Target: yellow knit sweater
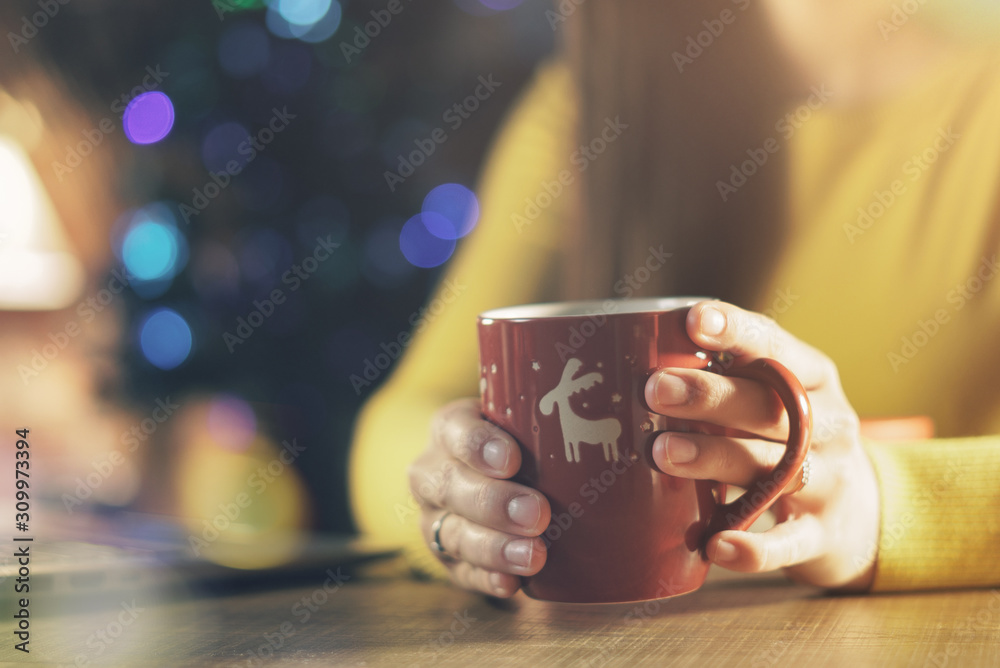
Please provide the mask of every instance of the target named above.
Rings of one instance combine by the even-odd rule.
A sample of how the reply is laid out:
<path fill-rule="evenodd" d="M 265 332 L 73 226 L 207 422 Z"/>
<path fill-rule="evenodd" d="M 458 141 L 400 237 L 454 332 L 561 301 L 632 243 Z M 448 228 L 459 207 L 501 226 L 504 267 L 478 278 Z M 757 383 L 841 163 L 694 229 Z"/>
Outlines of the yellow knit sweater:
<path fill-rule="evenodd" d="M 937 439 L 905 443 L 865 443 L 880 482 L 882 525 L 874 590 L 992 585 L 1000 579 L 1000 373 L 1000 281 L 993 280 L 1000 271 L 1000 58 L 982 54 L 943 65 L 930 77 L 896 97 L 861 107 L 821 107 L 804 123 L 776 128 L 775 137 L 790 155 L 793 232 L 769 287 L 751 307 L 771 314 L 787 330 L 835 359 L 849 400 L 861 416 L 928 415 L 937 423 Z M 564 67 L 551 65 L 541 69 L 501 132 L 486 166 L 480 190 L 482 220 L 450 265 L 440 298 L 451 302 L 424 320 L 392 378 L 365 406 L 357 425 L 350 466 L 351 499 L 361 531 L 406 543 L 411 566 L 428 573 L 441 572 L 419 532 L 417 507 L 410 496 L 406 468 L 426 445 L 430 416 L 453 398 L 478 395 L 476 315 L 487 309 L 545 299 L 546 271 L 556 250 L 563 203 L 558 198 L 526 229 L 511 217 L 572 163 L 572 84 Z"/>

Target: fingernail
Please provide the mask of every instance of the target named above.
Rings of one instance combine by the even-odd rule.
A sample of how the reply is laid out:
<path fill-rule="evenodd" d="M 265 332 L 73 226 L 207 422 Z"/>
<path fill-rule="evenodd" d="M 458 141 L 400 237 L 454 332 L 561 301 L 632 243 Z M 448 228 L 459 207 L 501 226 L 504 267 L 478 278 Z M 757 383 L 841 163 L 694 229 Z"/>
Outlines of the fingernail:
<path fill-rule="evenodd" d="M 530 566 L 533 553 L 533 546 L 531 540 L 514 540 L 507 543 L 503 549 L 503 555 L 506 560 L 512 564 L 523 567 Z"/>
<path fill-rule="evenodd" d="M 508 514 L 512 521 L 526 528 L 532 528 L 536 526 L 540 518 L 541 511 L 539 503 L 534 497 L 527 495 L 522 495 L 511 500 L 508 505 Z"/>
<path fill-rule="evenodd" d="M 483 446 L 482 456 L 486 463 L 492 468 L 497 471 L 504 471 L 507 466 L 509 455 L 509 450 L 504 442 L 497 440 L 491 440 Z"/>
<path fill-rule="evenodd" d="M 726 319 L 723 313 L 719 310 L 713 307 L 704 307 L 701 312 L 701 329 L 704 334 L 710 336 L 718 336 L 723 332 L 726 326 Z"/>
<path fill-rule="evenodd" d="M 718 541 L 713 560 L 718 563 L 731 562 L 737 557 L 737 549 L 732 543 L 725 541 Z"/>
<path fill-rule="evenodd" d="M 684 437 L 671 434 L 668 437 L 666 447 L 667 460 L 672 464 L 684 464 L 689 463 L 696 459 L 699 453 L 699 448 L 695 443 Z"/>
<path fill-rule="evenodd" d="M 684 380 L 677 376 L 669 374 L 660 374 L 655 387 L 655 398 L 660 405 L 669 406 L 683 404 L 687 402 L 688 398 L 688 389 L 687 384 Z"/>

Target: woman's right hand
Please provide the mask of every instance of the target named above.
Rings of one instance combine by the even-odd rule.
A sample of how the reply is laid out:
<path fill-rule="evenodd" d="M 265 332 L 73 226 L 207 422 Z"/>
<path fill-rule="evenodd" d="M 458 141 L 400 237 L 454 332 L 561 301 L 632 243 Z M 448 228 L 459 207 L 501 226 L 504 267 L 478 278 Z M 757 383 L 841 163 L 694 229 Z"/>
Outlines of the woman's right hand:
<path fill-rule="evenodd" d="M 545 563 L 546 547 L 540 536 L 550 521 L 550 504 L 540 492 L 507 479 L 517 473 L 521 464 L 521 450 L 512 436 L 483 419 L 478 399 L 464 399 L 450 403 L 435 414 L 428 448 L 408 469 L 411 492 L 422 509 L 421 527 L 427 545 L 449 571 L 452 581 L 459 586 L 498 597 L 511 597 L 520 587 L 520 577 L 537 573 Z M 432 524 L 443 517 L 438 533 L 444 553 L 433 548 L 434 534 Z"/>

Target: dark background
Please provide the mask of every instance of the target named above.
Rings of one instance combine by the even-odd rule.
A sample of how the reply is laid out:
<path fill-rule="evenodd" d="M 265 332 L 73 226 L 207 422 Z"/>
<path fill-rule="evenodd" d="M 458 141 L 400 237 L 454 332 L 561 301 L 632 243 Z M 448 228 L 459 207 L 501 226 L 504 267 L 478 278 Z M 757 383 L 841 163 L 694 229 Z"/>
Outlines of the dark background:
<path fill-rule="evenodd" d="M 187 262 L 161 294 L 142 296 L 128 289 L 126 300 L 130 331 L 154 307 L 167 306 L 182 314 L 191 326 L 194 341 L 192 355 L 176 369 L 164 372 L 147 362 L 131 334 L 121 352 L 125 382 L 112 395 L 127 405 L 148 406 L 158 397 L 204 391 L 232 393 L 252 404 L 263 427 L 277 442 L 293 436 L 310 446 L 297 463 L 309 486 L 317 529 L 349 530 L 343 467 L 355 413 L 386 375 L 358 394 L 348 378 L 381 352 L 380 343 L 396 340 L 439 279 L 441 269 L 414 268 L 399 251 L 399 231 L 431 188 L 450 181 L 472 187 L 494 131 L 537 62 L 551 52 L 558 36 L 545 16 L 549 3 L 530 0 L 510 9 L 491 10 L 478 0 L 427 3 L 402 0 L 403 10 L 348 64 L 340 44 L 353 39 L 356 26 L 372 20 L 371 10 L 384 10 L 388 2 L 343 1 L 343 23 L 328 40 L 314 44 L 267 34 L 267 56 L 249 51 L 244 57 L 265 63 L 259 72 L 238 79 L 221 68 L 219 51 L 228 31 L 264 27 L 266 10 L 255 0 L 228 0 L 248 7 L 219 15 L 210 0 L 71 0 L 16 57 L 6 50 L 2 58 L 38 58 L 57 71 L 94 120 L 110 115 L 109 105 L 142 81 L 147 66 L 169 72 L 160 87 L 176 105 L 176 123 L 167 139 L 145 147 L 126 144 L 113 187 L 125 210 L 163 200 L 176 210 L 210 179 L 201 155 L 205 134 L 223 122 L 236 122 L 253 132 L 266 125 L 273 109 L 286 107 L 297 118 L 200 214 L 177 224 L 189 247 Z M 329 259 L 268 320 L 231 354 L 222 338 L 280 283 L 280 274 L 314 250 L 316 237 L 331 235 L 341 245 Z M 492 74 L 502 85 L 456 132 L 446 127 L 449 139 L 392 193 L 383 174 L 442 122 L 441 113 L 473 92 L 479 76 Z M 36 3 L 17 0 L 26 15 L 39 10 Z M 498 7 L 516 3 L 482 0 Z"/>

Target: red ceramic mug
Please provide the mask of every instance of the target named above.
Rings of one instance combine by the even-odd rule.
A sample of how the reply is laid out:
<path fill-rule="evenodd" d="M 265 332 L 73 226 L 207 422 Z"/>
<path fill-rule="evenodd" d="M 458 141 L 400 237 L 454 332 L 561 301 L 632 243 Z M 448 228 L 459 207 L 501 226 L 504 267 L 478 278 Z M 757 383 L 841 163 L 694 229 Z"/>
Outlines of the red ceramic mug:
<path fill-rule="evenodd" d="M 484 417 L 514 436 L 522 447 L 523 464 L 515 479 L 544 493 L 552 506 L 552 521 L 542 537 L 548 548 L 546 564 L 537 575 L 524 579 L 524 592 L 537 599 L 570 602 L 635 602 L 692 592 L 703 584 L 709 565 L 703 552 L 707 539 L 722 529 L 747 529 L 796 478 L 809 447 L 812 417 L 806 392 L 792 374 L 775 360 L 762 359 L 740 366 L 695 346 L 685 331 L 688 308 L 703 299 L 687 297 L 538 304 L 497 309 L 478 316 L 481 369 L 480 392 Z M 786 453 L 776 468 L 756 482 L 737 500 L 725 505 L 725 485 L 711 481 L 695 481 L 662 474 L 654 466 L 650 452 L 655 435 L 666 430 L 737 434 L 708 424 L 663 417 L 650 411 L 644 399 L 644 385 L 653 372 L 662 367 L 699 368 L 755 380 L 774 388 L 788 412 L 790 429 Z"/>

